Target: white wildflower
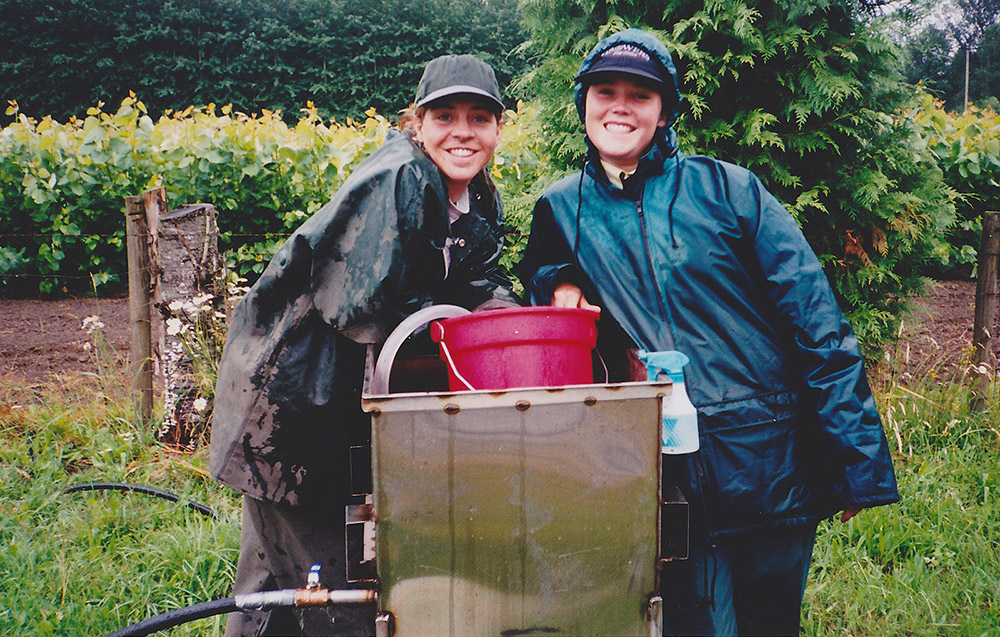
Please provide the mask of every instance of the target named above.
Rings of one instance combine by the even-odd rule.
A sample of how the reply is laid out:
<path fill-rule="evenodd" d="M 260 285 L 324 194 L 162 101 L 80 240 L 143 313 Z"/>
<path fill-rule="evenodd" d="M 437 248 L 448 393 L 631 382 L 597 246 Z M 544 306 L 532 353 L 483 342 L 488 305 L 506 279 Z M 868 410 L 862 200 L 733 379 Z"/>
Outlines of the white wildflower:
<path fill-rule="evenodd" d="M 207 399 L 200 397 L 195 399 L 193 403 L 193 408 L 198 412 L 204 412 L 208 405 Z"/>
<path fill-rule="evenodd" d="M 982 375 L 986 375 L 990 373 L 990 369 L 988 365 L 984 364 L 980 364 L 977 368 L 977 372 Z"/>
<path fill-rule="evenodd" d="M 91 334 L 95 331 L 103 329 L 105 326 L 99 316 L 94 315 L 83 318 L 81 328 L 89 334 Z"/>
<path fill-rule="evenodd" d="M 82 349 L 85 351 L 90 351 L 91 349 L 91 344 L 90 342 L 86 342 L 82 345 Z"/>
<path fill-rule="evenodd" d="M 172 312 L 177 313 L 182 309 L 183 303 L 180 299 L 172 301 L 168 306 L 168 309 Z"/>
<path fill-rule="evenodd" d="M 191 302 L 193 306 L 200 309 L 213 299 L 214 295 L 206 293 L 198 296 L 192 299 Z"/>
<path fill-rule="evenodd" d="M 169 318 L 166 322 L 166 333 L 171 336 L 175 336 L 183 332 L 185 327 L 181 320 L 177 318 Z"/>

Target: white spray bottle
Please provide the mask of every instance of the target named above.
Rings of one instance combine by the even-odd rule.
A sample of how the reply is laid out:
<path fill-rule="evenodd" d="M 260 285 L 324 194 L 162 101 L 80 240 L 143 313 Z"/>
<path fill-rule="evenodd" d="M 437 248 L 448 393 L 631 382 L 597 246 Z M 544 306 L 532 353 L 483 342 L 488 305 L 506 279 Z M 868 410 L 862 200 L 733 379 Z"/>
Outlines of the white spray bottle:
<path fill-rule="evenodd" d="M 661 380 L 665 376 L 673 380 L 672 393 L 664 398 L 662 404 L 662 453 L 674 455 L 696 452 L 700 447 L 698 434 L 697 413 L 687 394 L 684 380 L 683 367 L 689 362 L 689 358 L 681 352 L 675 351 L 645 352 L 641 351 L 638 358 L 646 364 L 648 380 Z"/>

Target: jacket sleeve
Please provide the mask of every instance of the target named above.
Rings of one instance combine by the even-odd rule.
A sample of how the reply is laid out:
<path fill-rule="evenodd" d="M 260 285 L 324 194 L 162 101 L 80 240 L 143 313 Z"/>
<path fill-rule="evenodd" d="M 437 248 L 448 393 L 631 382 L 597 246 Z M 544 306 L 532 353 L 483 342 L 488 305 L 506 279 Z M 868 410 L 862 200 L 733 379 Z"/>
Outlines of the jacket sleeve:
<path fill-rule="evenodd" d="M 872 506 L 892 503 L 899 499 L 891 457 L 883 427 L 867 380 L 856 336 L 841 311 L 822 267 L 793 218 L 751 173 L 737 174 L 730 172 L 729 197 L 747 236 L 751 238 L 766 291 L 792 335 L 799 369 L 809 389 L 828 454 L 827 458 L 834 473 L 833 498 L 842 506 Z"/>
<path fill-rule="evenodd" d="M 594 301 L 590 286 L 583 279 L 575 264 L 575 259 L 567 236 L 555 221 L 551 205 L 546 197 L 542 197 L 537 201 L 533 211 L 531 229 L 527 246 L 521 260 L 514 270 L 522 284 L 530 305 L 547 305 L 551 303 L 553 293 L 557 283 L 563 281 L 572 281 L 583 289 L 589 300 Z"/>

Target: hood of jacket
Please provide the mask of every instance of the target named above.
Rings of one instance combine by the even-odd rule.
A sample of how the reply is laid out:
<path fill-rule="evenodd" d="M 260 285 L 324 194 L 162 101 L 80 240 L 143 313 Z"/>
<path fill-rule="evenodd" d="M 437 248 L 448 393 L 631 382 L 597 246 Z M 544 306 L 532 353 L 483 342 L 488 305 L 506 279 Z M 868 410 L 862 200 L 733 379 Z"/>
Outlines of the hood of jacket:
<path fill-rule="evenodd" d="M 678 88 L 679 84 L 677 71 L 670 52 L 660 40 L 647 31 L 630 28 L 603 39 L 594 47 L 581 64 L 577 77 L 589 70 L 599 56 L 605 51 L 618 44 L 630 44 L 642 49 L 659 60 L 667 72 L 672 83 L 662 95 L 664 105 L 673 104 L 666 113 L 667 117 L 666 125 L 658 129 L 656 136 L 667 148 L 676 147 L 675 134 L 672 127 L 680 113 L 682 101 Z M 582 81 L 577 79 L 575 86 L 574 102 L 581 122 L 585 123 L 586 84 Z"/>

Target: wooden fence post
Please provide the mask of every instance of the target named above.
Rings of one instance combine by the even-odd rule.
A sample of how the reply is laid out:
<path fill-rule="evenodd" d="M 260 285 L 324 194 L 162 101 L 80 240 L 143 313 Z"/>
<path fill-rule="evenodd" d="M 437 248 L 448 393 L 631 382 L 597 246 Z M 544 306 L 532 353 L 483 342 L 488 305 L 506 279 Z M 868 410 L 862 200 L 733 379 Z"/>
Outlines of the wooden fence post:
<path fill-rule="evenodd" d="M 163 386 L 164 420 L 158 437 L 168 443 L 185 447 L 194 445 L 206 432 L 205 417 L 196 402 L 196 382 L 193 356 L 207 358 L 219 355 L 215 350 L 217 334 L 210 333 L 215 325 L 214 312 L 224 309 L 225 291 L 221 276 L 222 268 L 218 248 L 218 232 L 215 207 L 208 204 L 195 204 L 182 207 L 160 216 L 158 256 L 159 263 L 156 305 L 160 314 L 160 322 L 166 322 L 159 343 L 161 378 Z"/>
<path fill-rule="evenodd" d="M 152 414 L 153 402 L 152 338 L 151 333 L 151 298 L 148 244 L 148 226 L 142 196 L 126 196 L 125 201 L 127 265 L 129 296 L 130 336 L 130 372 L 133 387 L 137 393 L 136 400 L 137 411 L 143 420 L 149 420 Z"/>
<path fill-rule="evenodd" d="M 984 213 L 982 221 L 982 242 L 979 250 L 977 284 L 975 303 L 973 339 L 974 359 L 974 373 L 978 376 L 974 388 L 971 408 L 978 411 L 984 408 L 989 389 L 990 379 L 996 372 L 996 362 L 993 354 L 992 337 L 997 311 L 998 253 L 1000 253 L 1000 212 L 989 211 Z"/>
<path fill-rule="evenodd" d="M 154 401 L 154 379 L 162 390 L 164 422 L 158 437 L 173 444 L 187 446 L 195 442 L 202 419 L 194 405 L 195 398 L 192 360 L 185 348 L 184 334 L 198 338 L 202 307 L 194 307 L 199 297 L 211 299 L 211 312 L 225 304 L 215 207 L 207 204 L 195 204 L 167 212 L 165 189 L 161 187 L 144 192 L 141 196 L 125 196 L 131 332 L 131 368 L 139 412 L 146 421 L 151 418 Z"/>

